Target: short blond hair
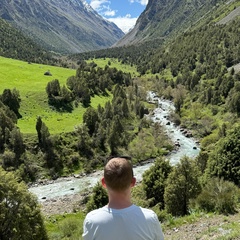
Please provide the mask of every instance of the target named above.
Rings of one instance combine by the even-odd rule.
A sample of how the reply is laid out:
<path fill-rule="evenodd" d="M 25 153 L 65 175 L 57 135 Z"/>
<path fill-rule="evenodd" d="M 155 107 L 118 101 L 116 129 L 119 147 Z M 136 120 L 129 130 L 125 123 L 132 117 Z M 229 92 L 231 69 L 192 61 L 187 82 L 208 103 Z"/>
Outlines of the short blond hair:
<path fill-rule="evenodd" d="M 119 157 L 115 158 L 113 158 L 108 161 L 104 168 L 104 175 L 105 183 L 107 187 L 115 191 L 123 191 L 127 189 L 131 184 L 133 177 L 133 170 L 131 162 L 125 158 Z"/>

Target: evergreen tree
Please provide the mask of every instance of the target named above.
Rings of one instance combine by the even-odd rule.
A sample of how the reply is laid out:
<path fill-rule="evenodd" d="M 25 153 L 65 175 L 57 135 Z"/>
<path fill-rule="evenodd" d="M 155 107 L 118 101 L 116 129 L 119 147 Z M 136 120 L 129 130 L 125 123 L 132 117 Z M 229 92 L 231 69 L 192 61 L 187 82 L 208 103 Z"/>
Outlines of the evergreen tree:
<path fill-rule="evenodd" d="M 0 151 L 3 151 L 5 147 L 5 143 L 9 143 L 10 132 L 14 127 L 14 123 L 12 118 L 7 115 L 7 111 L 3 111 L 5 110 L 2 108 L 0 108 Z"/>
<path fill-rule="evenodd" d="M 92 136 L 95 131 L 96 124 L 99 120 L 98 114 L 96 110 L 94 108 L 90 107 L 89 107 L 83 115 L 83 121 L 86 125 L 88 127 L 90 136 Z"/>
<path fill-rule="evenodd" d="M 113 117 L 112 126 L 109 135 L 108 139 L 108 143 L 110 147 L 111 155 L 116 155 L 118 152 L 118 148 L 121 147 L 122 143 L 122 141 L 124 134 L 124 129 L 122 124 L 118 115 L 117 115 Z"/>
<path fill-rule="evenodd" d="M 150 206 L 153 206 L 157 204 L 159 205 L 161 209 L 163 209 L 165 204 L 164 201 L 164 195 L 166 184 L 166 180 L 172 169 L 171 165 L 170 165 L 169 161 L 161 157 L 162 158 L 157 158 L 154 163 L 150 168 L 150 169 L 146 170 L 143 175 L 143 186 L 145 193 L 146 191 L 146 196 L 150 201 Z"/>
<path fill-rule="evenodd" d="M 39 116 L 38 115 L 36 125 L 36 129 L 38 137 L 38 141 L 40 145 L 41 144 L 42 138 L 41 130 L 42 126 L 42 122 L 43 124 L 41 117 Z"/>
<path fill-rule="evenodd" d="M 9 109 L 13 111 L 17 116 L 20 116 L 19 111 L 18 113 L 20 106 L 20 95 L 18 91 L 14 88 L 12 91 L 9 89 L 4 89 L 3 94 L 2 94 L 0 99 L 2 100 L 3 104 L 4 104 L 9 107 Z"/>
<path fill-rule="evenodd" d="M 10 144 L 9 142 L 10 147 L 15 154 L 15 167 L 18 167 L 20 164 L 20 158 L 23 153 L 24 153 L 25 149 L 23 139 L 23 137 L 19 129 L 15 127 L 14 128 L 10 134 L 10 140 L 9 138 Z"/>
<path fill-rule="evenodd" d="M 127 99 L 125 99 L 127 98 L 123 99 L 121 106 L 122 109 L 121 110 L 123 114 L 123 117 L 127 118 L 131 115 L 130 114 L 129 108 L 127 103 Z"/>
<path fill-rule="evenodd" d="M 168 212 L 175 216 L 180 216 L 188 214 L 189 210 L 189 203 L 190 199 L 193 199 L 200 193 L 201 189 L 199 181 L 199 170 L 194 161 L 187 157 L 183 157 L 178 164 L 174 167 L 172 172 L 169 175 L 167 181 L 164 195 L 165 207 Z"/>
<path fill-rule="evenodd" d="M 49 82 L 48 83 L 46 87 L 46 91 L 49 98 L 51 98 L 55 96 L 56 98 L 56 96 L 60 96 L 61 95 L 61 91 L 60 84 L 58 79 L 54 79 L 56 80 L 53 80 Z"/>
<path fill-rule="evenodd" d="M 82 126 L 78 126 L 76 130 L 78 136 L 77 149 L 79 150 L 79 154 L 88 158 L 89 159 L 93 156 L 92 145 L 91 138 L 89 134 L 89 130 L 86 125 L 80 125 Z"/>
<path fill-rule="evenodd" d="M 50 147 L 49 143 L 50 139 L 50 134 L 48 128 L 42 120 L 40 116 L 38 116 L 36 124 L 36 128 L 38 136 L 39 145 L 45 150 L 49 149 Z"/>
<path fill-rule="evenodd" d="M 239 160 L 240 152 L 240 127 L 237 127 L 225 137 L 220 139 L 218 143 L 217 143 L 214 151 L 210 154 L 207 166 L 207 170 L 206 171 L 208 176 L 222 178 L 225 180 L 234 182 L 235 184 L 239 186 L 240 184 L 240 158 Z"/>

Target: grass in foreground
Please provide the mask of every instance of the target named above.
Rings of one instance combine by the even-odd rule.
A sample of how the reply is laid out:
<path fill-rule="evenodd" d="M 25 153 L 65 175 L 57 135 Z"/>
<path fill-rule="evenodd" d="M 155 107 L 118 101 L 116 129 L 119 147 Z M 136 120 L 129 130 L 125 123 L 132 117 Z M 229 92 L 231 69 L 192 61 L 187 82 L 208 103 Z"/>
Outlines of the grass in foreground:
<path fill-rule="evenodd" d="M 221 240 L 240 239 L 240 213 L 233 215 L 223 216 L 225 215 L 219 215 L 212 213 L 192 213 L 191 215 L 177 218 L 173 218 L 169 219 L 162 223 L 162 226 L 165 237 L 166 240 L 181 239 L 185 239 L 189 240 L 196 239 L 216 239 Z M 83 228 L 82 229 L 85 214 L 81 212 L 69 214 L 59 215 L 54 215 L 46 218 L 45 223 L 47 229 L 48 235 L 50 240 L 71 240 L 82 239 L 81 234 L 82 236 Z"/>
<path fill-rule="evenodd" d="M 83 221 L 85 216 L 83 213 L 79 212 L 78 213 L 74 213 L 63 215 L 54 215 L 49 217 L 45 220 L 45 224 L 48 234 L 50 240 L 64 240 L 62 239 L 68 240 L 72 240 L 81 239 L 81 237 L 83 230 Z"/>

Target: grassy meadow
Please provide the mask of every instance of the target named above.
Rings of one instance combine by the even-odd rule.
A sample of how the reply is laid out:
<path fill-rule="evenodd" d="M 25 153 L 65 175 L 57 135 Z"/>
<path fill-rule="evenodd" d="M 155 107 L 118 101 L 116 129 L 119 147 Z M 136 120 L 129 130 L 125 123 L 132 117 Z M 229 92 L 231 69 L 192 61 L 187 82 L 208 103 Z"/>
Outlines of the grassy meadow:
<path fill-rule="evenodd" d="M 75 126 L 82 123 L 82 116 L 86 109 L 80 106 L 76 108 L 70 113 L 61 113 L 51 109 L 48 104 L 47 95 L 45 89 L 49 81 L 56 79 L 58 79 L 61 85 L 65 84 L 68 77 L 75 75 L 76 70 L 34 63 L 28 64 L 27 62 L 0 57 L 0 93 L 2 93 L 4 89 L 11 89 L 15 88 L 19 91 L 21 99 L 20 108 L 19 112 L 22 116 L 22 118 L 18 120 L 18 125 L 22 133 L 36 133 L 35 127 L 37 116 L 40 116 L 47 126 L 51 134 L 63 132 L 68 132 L 73 130 Z M 104 105 L 109 98 L 97 96 L 91 99 L 91 105 L 96 108 L 98 104 Z M 48 70 L 53 76 L 46 76 L 43 74 Z"/>
<path fill-rule="evenodd" d="M 116 59 L 110 58 L 104 58 L 99 59 L 95 59 L 89 60 L 87 62 L 89 63 L 93 61 L 100 67 L 103 68 L 110 62 L 109 68 L 115 68 L 124 72 L 130 73 L 132 77 L 135 77 L 139 75 L 139 73 L 137 71 L 135 66 L 131 66 L 127 64 L 123 64 Z"/>

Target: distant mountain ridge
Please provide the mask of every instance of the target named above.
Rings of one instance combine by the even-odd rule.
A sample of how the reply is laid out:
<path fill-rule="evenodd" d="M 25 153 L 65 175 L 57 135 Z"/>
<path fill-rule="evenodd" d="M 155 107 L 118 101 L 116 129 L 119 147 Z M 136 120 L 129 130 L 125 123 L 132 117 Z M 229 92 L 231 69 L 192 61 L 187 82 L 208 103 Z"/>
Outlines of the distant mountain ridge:
<path fill-rule="evenodd" d="M 85 0 L 15 0 L 1 0 L 0 11 L 0 17 L 6 20 L 28 35 L 47 49 L 57 52 L 66 53 L 73 53 L 100 49 L 109 47 L 121 38 L 125 34 L 114 24 L 104 19 L 95 11 L 89 6 Z"/>
<path fill-rule="evenodd" d="M 230 2 L 225 0 L 193 0 L 189 1 L 183 0 L 149 0 L 146 8 L 143 12 L 138 19 L 134 28 L 119 41 L 114 45 L 118 47 L 126 45 L 130 45 L 147 41 L 158 39 L 166 39 L 181 31 L 184 31 L 196 23 L 200 19 L 205 16 L 216 6 L 219 4 Z"/>

